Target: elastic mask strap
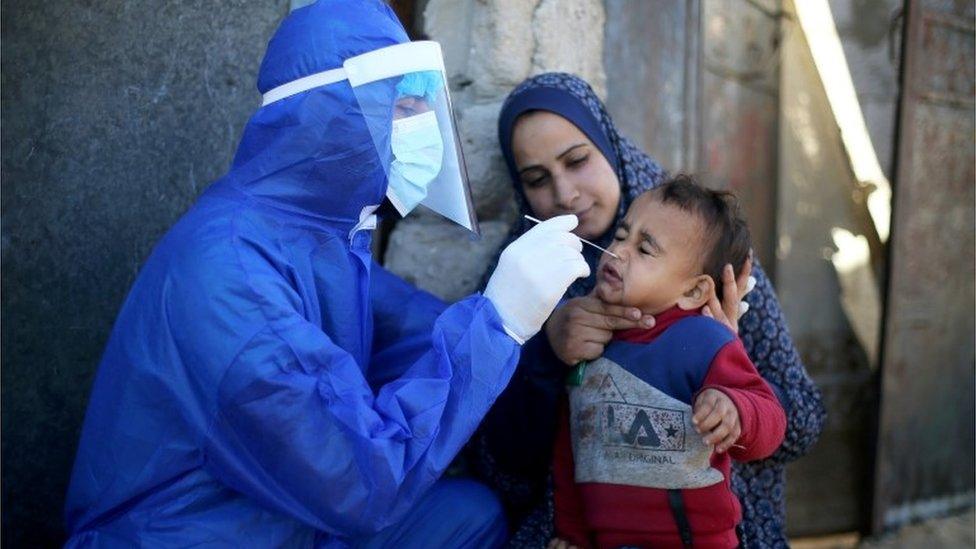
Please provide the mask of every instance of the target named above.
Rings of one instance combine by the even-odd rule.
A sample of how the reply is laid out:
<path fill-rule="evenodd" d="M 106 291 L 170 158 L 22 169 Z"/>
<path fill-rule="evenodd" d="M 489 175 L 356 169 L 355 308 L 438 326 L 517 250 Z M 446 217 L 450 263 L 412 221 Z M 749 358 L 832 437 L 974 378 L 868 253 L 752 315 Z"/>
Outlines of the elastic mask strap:
<path fill-rule="evenodd" d="M 341 67 L 313 74 L 276 87 L 270 90 L 263 95 L 263 100 L 262 107 L 283 99 L 311 89 L 328 85 L 346 80 L 347 76 L 345 69 Z"/>

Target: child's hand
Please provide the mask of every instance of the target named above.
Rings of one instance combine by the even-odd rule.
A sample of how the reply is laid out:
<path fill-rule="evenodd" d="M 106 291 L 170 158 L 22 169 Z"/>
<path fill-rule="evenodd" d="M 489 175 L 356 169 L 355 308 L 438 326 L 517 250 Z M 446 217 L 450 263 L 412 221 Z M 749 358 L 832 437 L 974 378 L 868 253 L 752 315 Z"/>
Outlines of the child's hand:
<path fill-rule="evenodd" d="M 577 546 L 573 545 L 566 541 L 559 538 L 553 538 L 547 546 L 547 549 L 579 549 Z"/>
<path fill-rule="evenodd" d="M 714 446 L 716 453 L 723 453 L 735 444 L 741 434 L 741 428 L 738 411 L 731 399 L 722 391 L 715 389 L 707 389 L 698 396 L 695 402 L 692 421 L 698 434 L 704 434 L 703 441 L 706 445 Z"/>

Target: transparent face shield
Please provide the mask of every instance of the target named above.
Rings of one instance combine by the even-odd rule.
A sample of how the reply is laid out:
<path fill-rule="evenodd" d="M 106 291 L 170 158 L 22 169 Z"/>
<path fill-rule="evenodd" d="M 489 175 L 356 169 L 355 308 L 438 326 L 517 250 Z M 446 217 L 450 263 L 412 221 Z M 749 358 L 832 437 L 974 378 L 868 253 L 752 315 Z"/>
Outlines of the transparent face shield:
<path fill-rule="evenodd" d="M 477 234 L 479 231 L 444 70 L 440 47 L 436 42 L 423 41 L 406 43 L 377 50 L 346 60 L 344 68 L 379 154 L 387 170 L 388 184 L 387 197 L 401 215 L 405 215 L 421 204 Z"/>
<path fill-rule="evenodd" d="M 440 46 L 431 40 L 399 44 L 372 51 L 346 60 L 340 68 L 310 75 L 270 90 L 264 94 L 264 106 L 313 88 L 348 80 L 358 103 L 378 154 L 386 171 L 388 186 L 386 196 L 401 215 L 405 215 L 421 204 L 477 234 L 479 230 L 449 94 Z"/>

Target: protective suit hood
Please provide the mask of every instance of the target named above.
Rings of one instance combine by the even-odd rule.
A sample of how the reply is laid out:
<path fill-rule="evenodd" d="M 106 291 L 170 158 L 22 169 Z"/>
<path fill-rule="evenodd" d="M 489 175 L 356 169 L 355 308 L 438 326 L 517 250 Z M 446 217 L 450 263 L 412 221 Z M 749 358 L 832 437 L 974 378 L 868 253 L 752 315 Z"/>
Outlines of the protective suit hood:
<path fill-rule="evenodd" d="M 341 227 L 358 221 L 364 207 L 381 204 L 386 188 L 384 165 L 390 160 L 379 155 L 348 81 L 316 88 L 260 108 L 247 123 L 230 172 L 219 185 L 230 185 L 269 205 Z M 409 41 L 406 33 L 389 6 L 378 0 L 349 1 L 321 0 L 311 5 L 295 10 L 283 22 L 270 41 L 259 72 L 257 87 L 262 94 L 280 85 L 315 73 L 341 67 L 345 59 L 373 50 Z M 394 91 L 389 89 L 391 103 Z"/>

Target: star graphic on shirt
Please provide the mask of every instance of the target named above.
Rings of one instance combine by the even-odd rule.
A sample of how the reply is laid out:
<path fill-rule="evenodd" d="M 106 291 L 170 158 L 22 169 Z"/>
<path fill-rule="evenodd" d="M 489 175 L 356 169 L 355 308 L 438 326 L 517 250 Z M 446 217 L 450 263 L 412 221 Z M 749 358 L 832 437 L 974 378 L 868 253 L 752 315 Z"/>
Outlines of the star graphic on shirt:
<path fill-rule="evenodd" d="M 667 435 L 670 437 L 675 437 L 678 431 L 674 426 L 670 425 L 669 425 L 666 430 Z"/>

